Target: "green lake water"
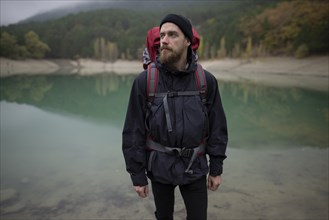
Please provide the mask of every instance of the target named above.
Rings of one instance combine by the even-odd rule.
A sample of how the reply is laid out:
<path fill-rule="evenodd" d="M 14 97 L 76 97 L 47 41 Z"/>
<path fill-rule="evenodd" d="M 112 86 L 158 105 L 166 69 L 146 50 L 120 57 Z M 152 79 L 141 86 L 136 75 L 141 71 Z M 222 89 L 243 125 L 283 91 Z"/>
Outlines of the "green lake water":
<path fill-rule="evenodd" d="M 154 219 L 154 206 L 151 194 L 148 199 L 139 199 L 133 190 L 130 178 L 125 169 L 121 148 L 121 134 L 131 86 L 135 75 L 119 76 L 112 73 L 94 76 L 59 75 L 43 76 L 16 76 L 1 78 L 0 90 L 1 166 L 1 219 Z M 228 122 L 229 134 L 228 157 L 224 162 L 223 183 L 218 191 L 209 193 L 209 219 L 274 219 L 291 220 L 328 219 L 329 193 L 328 182 L 328 126 L 329 120 L 328 91 L 321 91 L 290 87 L 274 87 L 244 82 L 219 82 L 222 99 Z M 184 219 L 185 213 L 182 199 L 177 190 L 175 210 L 175 219 Z M 12 195 L 6 199 L 4 193 Z"/>

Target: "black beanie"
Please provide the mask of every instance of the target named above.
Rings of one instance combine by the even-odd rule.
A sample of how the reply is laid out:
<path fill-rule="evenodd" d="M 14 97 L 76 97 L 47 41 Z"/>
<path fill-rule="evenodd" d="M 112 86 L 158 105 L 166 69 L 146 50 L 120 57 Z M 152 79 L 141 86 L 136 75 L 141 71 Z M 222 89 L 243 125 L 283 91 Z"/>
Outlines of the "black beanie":
<path fill-rule="evenodd" d="M 192 45 L 193 39 L 193 37 L 192 26 L 189 20 L 186 18 L 180 15 L 174 14 L 167 14 L 162 20 L 160 26 L 160 30 L 161 28 L 161 27 L 164 23 L 169 22 L 176 24 L 182 31 L 189 40 L 191 40 L 190 41 Z"/>

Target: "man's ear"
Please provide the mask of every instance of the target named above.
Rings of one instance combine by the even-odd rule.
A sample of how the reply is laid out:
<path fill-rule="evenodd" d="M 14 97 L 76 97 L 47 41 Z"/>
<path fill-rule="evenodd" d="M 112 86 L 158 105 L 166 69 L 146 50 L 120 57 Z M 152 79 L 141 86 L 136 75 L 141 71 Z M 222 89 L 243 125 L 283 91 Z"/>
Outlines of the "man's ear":
<path fill-rule="evenodd" d="M 185 38 L 187 43 L 187 46 L 190 46 L 191 45 L 191 41 L 187 38 Z"/>

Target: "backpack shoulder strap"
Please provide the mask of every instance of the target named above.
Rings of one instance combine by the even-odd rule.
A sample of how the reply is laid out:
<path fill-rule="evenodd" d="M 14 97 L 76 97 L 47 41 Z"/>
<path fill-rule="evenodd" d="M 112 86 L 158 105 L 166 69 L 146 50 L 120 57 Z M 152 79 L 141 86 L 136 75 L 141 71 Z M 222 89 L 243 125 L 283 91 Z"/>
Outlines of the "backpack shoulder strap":
<path fill-rule="evenodd" d="M 153 62 L 148 65 L 147 72 L 147 97 L 149 101 L 152 101 L 156 95 L 156 90 L 158 82 L 158 77 L 159 73 L 158 69 L 155 64 Z M 207 84 L 205 74 L 203 69 L 201 65 L 197 63 L 197 68 L 195 72 L 196 83 L 203 103 L 205 104 L 206 102 L 207 88 Z M 188 93 L 187 95 L 192 95 Z"/>
<path fill-rule="evenodd" d="M 148 100 L 150 100 L 154 99 L 156 91 L 156 89 L 158 81 L 158 73 L 159 73 L 158 69 L 155 64 L 153 62 L 148 65 L 147 74 L 147 96 Z"/>
<path fill-rule="evenodd" d="M 197 68 L 195 72 L 195 76 L 198 89 L 199 90 L 202 101 L 205 105 L 206 102 L 207 88 L 207 83 L 205 75 L 203 68 L 200 64 L 197 64 Z"/>

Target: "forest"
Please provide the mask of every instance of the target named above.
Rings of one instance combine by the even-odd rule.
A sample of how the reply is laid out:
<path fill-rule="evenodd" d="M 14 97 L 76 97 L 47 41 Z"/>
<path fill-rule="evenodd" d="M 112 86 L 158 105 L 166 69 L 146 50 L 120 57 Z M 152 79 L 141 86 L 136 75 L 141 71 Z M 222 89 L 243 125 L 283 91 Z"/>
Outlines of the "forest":
<path fill-rule="evenodd" d="M 178 6 L 171 8 L 139 10 L 132 8 L 106 8 L 76 13 L 57 18 L 37 21 L 30 21 L 7 26 L 1 26 L 0 47 L 0 56 L 15 59 L 24 59 L 28 58 L 41 59 L 70 59 L 89 58 L 113 62 L 118 59 L 131 60 L 142 60 L 142 52 L 145 46 L 146 33 L 151 28 L 158 25 L 162 17 L 169 12 L 181 14 L 189 18 L 200 35 L 201 39 L 198 55 L 200 59 L 220 59 L 226 57 L 238 58 L 245 57 L 274 56 L 293 56 L 301 58 L 311 55 L 328 54 L 329 24 L 329 2 L 320 0 L 308 1 L 291 0 L 259 1 L 210 1 L 202 6 L 196 5 L 188 7 Z"/>

